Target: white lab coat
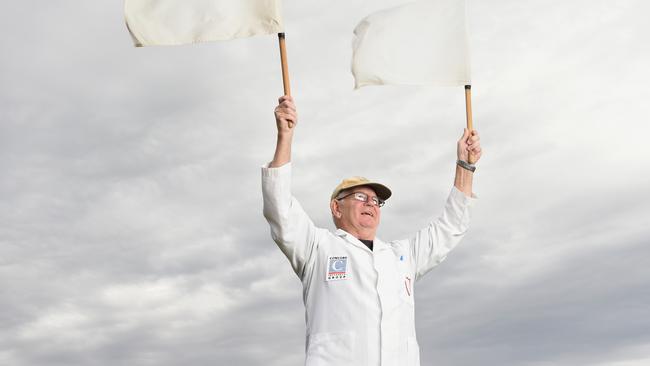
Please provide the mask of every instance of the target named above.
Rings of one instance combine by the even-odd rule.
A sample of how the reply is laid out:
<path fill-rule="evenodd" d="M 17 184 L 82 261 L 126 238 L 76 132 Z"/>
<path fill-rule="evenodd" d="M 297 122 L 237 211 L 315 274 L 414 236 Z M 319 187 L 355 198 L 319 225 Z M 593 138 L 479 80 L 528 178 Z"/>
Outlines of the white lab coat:
<path fill-rule="evenodd" d="M 474 199 L 453 188 L 440 218 L 408 239 L 385 242 L 375 237 L 373 251 L 351 235 L 340 229 L 333 233 L 326 229 L 316 227 L 291 193 L 291 163 L 278 168 L 262 167 L 262 183 L 264 204 L 263 213 L 270 225 L 272 237 L 287 258 L 303 284 L 303 299 L 306 310 L 306 366 L 419 366 L 419 349 L 416 337 L 414 319 L 414 292 L 413 283 L 445 259 L 447 255 L 460 241 L 469 226 L 471 204 Z"/>

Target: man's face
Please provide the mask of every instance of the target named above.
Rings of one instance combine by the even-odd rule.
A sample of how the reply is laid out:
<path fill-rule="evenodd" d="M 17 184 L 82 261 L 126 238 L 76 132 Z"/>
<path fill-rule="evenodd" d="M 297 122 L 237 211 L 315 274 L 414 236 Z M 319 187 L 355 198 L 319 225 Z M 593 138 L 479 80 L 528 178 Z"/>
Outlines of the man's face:
<path fill-rule="evenodd" d="M 380 223 L 381 209 L 372 202 L 372 197 L 376 197 L 375 191 L 368 187 L 361 186 L 348 190 L 343 194 L 346 195 L 355 192 L 361 192 L 366 194 L 369 198 L 367 202 L 363 202 L 356 199 L 351 195 L 338 201 L 338 207 L 341 215 L 340 220 L 340 224 L 341 228 L 353 228 L 357 230 L 361 229 L 366 230 L 375 230 Z"/>

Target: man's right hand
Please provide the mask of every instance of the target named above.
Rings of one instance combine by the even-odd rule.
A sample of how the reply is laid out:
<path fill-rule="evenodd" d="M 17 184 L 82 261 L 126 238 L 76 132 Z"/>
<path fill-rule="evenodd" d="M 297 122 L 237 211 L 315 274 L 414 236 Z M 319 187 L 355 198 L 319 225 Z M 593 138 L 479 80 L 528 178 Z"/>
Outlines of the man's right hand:
<path fill-rule="evenodd" d="M 274 111 L 278 133 L 281 134 L 292 133 L 294 128 L 298 121 L 296 108 L 292 96 L 285 95 L 281 97 L 280 96 L 278 105 Z"/>
<path fill-rule="evenodd" d="M 275 116 L 278 133 L 275 153 L 274 157 L 269 166 L 273 168 L 282 166 L 290 161 L 291 157 L 291 147 L 294 128 L 298 121 L 297 116 L 296 108 L 292 97 L 286 95 L 279 98 L 279 103 L 274 112 Z"/>

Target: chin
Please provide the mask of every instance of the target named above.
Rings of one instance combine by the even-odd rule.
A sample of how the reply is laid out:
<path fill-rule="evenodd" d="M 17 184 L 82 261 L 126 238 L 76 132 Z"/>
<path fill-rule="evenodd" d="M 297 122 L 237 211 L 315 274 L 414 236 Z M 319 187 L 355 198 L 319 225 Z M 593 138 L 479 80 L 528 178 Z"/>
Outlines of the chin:
<path fill-rule="evenodd" d="M 379 222 L 372 219 L 369 220 L 367 219 L 363 220 L 361 220 L 360 223 L 362 227 L 367 228 L 373 229 L 377 227 Z"/>

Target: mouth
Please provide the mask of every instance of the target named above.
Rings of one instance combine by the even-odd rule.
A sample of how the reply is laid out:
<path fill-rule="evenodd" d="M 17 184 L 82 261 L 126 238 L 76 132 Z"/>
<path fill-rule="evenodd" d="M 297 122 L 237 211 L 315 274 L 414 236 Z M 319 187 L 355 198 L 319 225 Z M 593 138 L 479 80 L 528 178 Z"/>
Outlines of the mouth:
<path fill-rule="evenodd" d="M 374 217 L 374 214 L 371 212 L 362 212 L 362 215 L 366 215 L 372 217 Z"/>

